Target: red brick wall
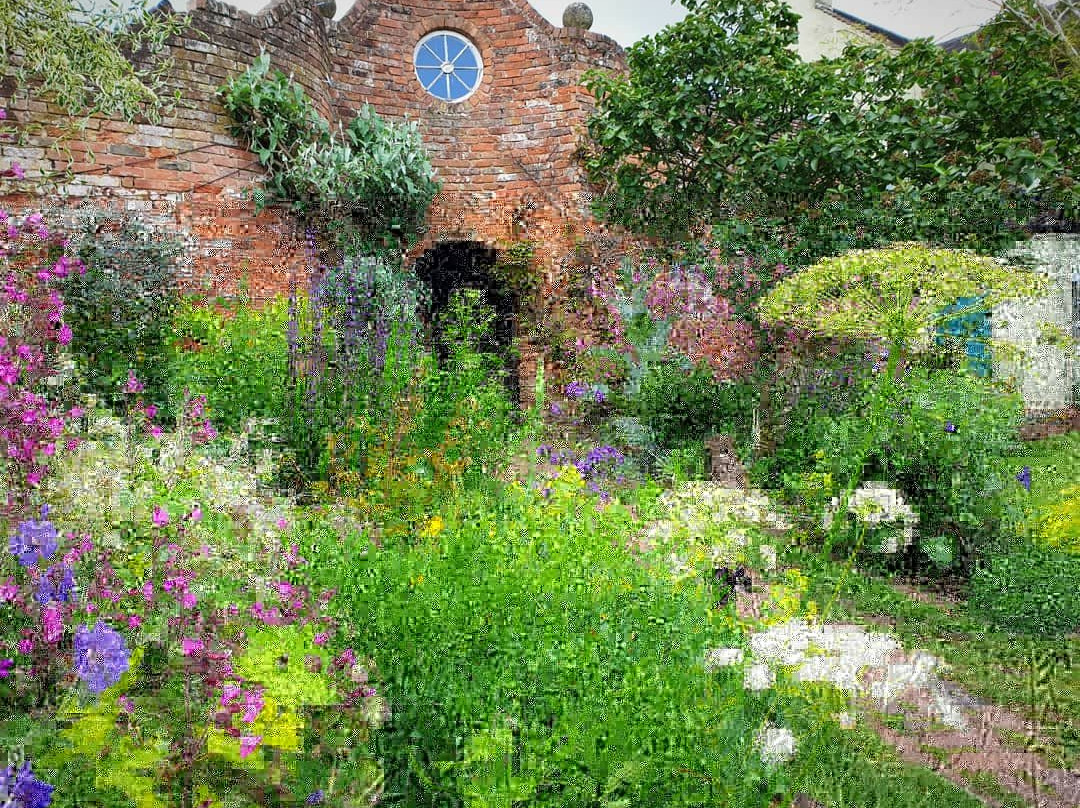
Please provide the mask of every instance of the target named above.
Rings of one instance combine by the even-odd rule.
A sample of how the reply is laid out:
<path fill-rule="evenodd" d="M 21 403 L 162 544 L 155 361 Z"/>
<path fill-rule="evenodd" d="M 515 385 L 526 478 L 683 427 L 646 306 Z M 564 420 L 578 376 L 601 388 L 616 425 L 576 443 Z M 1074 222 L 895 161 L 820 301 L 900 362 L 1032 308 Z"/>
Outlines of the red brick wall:
<path fill-rule="evenodd" d="M 180 88 L 182 97 L 175 112 L 157 125 L 93 118 L 81 140 L 70 141 L 75 180 L 32 201 L 35 208 L 108 204 L 139 212 L 149 223 L 179 231 L 189 238 L 190 251 L 181 276 L 185 287 L 232 295 L 241 274 L 249 273 L 251 298 L 258 303 L 288 289 L 291 278 L 303 283 L 312 262 L 293 218 L 274 209 L 255 216 L 252 203 L 241 199 L 239 193 L 264 177 L 253 155 L 226 133 L 229 121 L 214 92 L 222 82 L 246 70 L 264 47 L 271 57 L 271 67 L 291 73 L 331 124 L 347 123 L 362 103 L 370 103 L 385 119 L 416 121 L 444 189 L 431 208 L 423 241 L 407 255 L 407 267 L 440 239 L 482 241 L 493 247 L 514 237 L 511 220 L 515 208 L 532 208 L 515 236 L 536 241 L 537 271 L 544 277 L 541 296 L 555 295 L 572 264 L 569 258 L 574 242 L 596 228 L 583 198 L 584 174 L 572 156 L 593 101 L 578 82 L 587 68 L 625 70 L 625 54 L 614 41 L 595 33 L 552 26 L 523 0 L 417 0 L 390 3 L 359 0 L 340 22 L 326 23 L 310 0 L 281 0 L 254 16 L 213 0 L 192 0 L 189 13 L 193 28 L 168 43 L 175 65 L 168 77 L 167 93 Z M 467 35 L 481 51 L 485 73 L 480 88 L 462 103 L 448 104 L 428 95 L 416 80 L 411 59 L 417 39 L 435 29 L 452 29 Z M 0 142 L 0 168 L 13 158 L 25 168 L 28 179 L 68 165 L 46 136 L 34 136 L 20 150 Z M 2 99 L 14 124 L 53 122 L 60 110 L 20 91 L 14 99 Z M 524 403 L 531 399 L 537 347 L 523 342 L 521 375 Z M 17 211 L 28 199 L 14 195 L 19 186 L 0 179 L 0 206 Z"/>

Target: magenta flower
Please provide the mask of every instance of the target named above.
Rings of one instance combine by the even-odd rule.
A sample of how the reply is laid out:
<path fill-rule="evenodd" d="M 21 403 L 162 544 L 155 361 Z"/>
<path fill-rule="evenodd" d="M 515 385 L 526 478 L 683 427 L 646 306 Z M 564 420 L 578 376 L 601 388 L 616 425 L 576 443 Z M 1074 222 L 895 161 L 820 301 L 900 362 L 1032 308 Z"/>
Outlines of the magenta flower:
<path fill-rule="evenodd" d="M 142 590 L 143 596 L 147 603 L 151 603 L 154 595 L 154 585 L 150 580 L 144 583 Z"/>
<path fill-rule="evenodd" d="M 148 431 L 150 435 L 156 438 L 161 436 L 164 433 L 161 427 L 157 425 L 153 425 Z"/>
<path fill-rule="evenodd" d="M 324 632 L 320 632 L 314 636 L 313 641 L 316 645 L 324 645 L 328 641 L 329 637 L 328 633 Z"/>
<path fill-rule="evenodd" d="M 262 736 L 241 736 L 240 741 L 240 756 L 242 759 L 247 757 L 256 747 L 262 741 Z"/>
<path fill-rule="evenodd" d="M 156 526 L 161 527 L 165 526 L 169 520 L 169 516 L 168 511 L 160 506 L 155 506 L 153 512 L 153 522 Z"/>
<path fill-rule="evenodd" d="M 154 405 L 146 405 L 145 413 L 148 418 L 152 418 L 156 416 L 157 410 L 158 408 Z"/>
<path fill-rule="evenodd" d="M 197 604 L 197 598 L 194 593 L 187 591 L 183 593 L 181 600 L 181 606 L 185 609 L 193 609 Z"/>
<path fill-rule="evenodd" d="M 182 651 L 185 656 L 192 656 L 199 652 L 205 650 L 205 645 L 201 640 L 196 639 L 182 638 Z"/>
<path fill-rule="evenodd" d="M 7 118 L 7 114 L 6 109 L 0 108 L 0 120 L 2 120 Z"/>
<path fill-rule="evenodd" d="M 189 515 L 189 517 L 192 521 L 197 522 L 201 520 L 203 516 L 200 506 L 197 503 Z"/>
<path fill-rule="evenodd" d="M 21 654 L 28 655 L 32 653 L 33 649 L 33 643 L 31 639 L 26 638 L 21 640 L 17 644 L 17 649 Z"/>
<path fill-rule="evenodd" d="M 5 678 L 10 674 L 10 669 L 15 661 L 9 658 L 7 659 L 0 659 L 0 678 Z"/>
<path fill-rule="evenodd" d="M 59 604 L 55 602 L 50 602 L 43 608 L 42 617 L 42 621 L 43 635 L 46 642 L 53 644 L 58 643 L 63 633 L 62 615 Z"/>
<path fill-rule="evenodd" d="M 125 389 L 126 392 L 133 393 L 137 393 L 141 392 L 145 389 L 144 385 L 137 380 L 133 370 L 129 370 L 129 377 Z"/>
<path fill-rule="evenodd" d="M 225 684 L 223 687 L 223 694 L 220 703 L 222 707 L 227 706 L 227 704 L 239 698 L 242 692 L 239 686 L 232 684 Z"/>
<path fill-rule="evenodd" d="M 142 618 L 135 614 L 133 614 L 128 617 L 128 624 L 130 628 L 135 629 L 139 628 L 142 623 Z"/>
<path fill-rule="evenodd" d="M 253 691 L 246 691 L 244 695 L 245 701 L 245 711 L 242 717 L 245 723 L 253 723 L 265 705 L 261 692 Z"/>
<path fill-rule="evenodd" d="M 15 600 L 18 594 L 18 586 L 14 584 L 10 576 L 7 581 L 0 585 L 0 602 L 9 602 Z"/>
<path fill-rule="evenodd" d="M 284 518 L 279 518 L 276 523 L 277 527 L 283 530 L 287 528 L 287 520 Z"/>
<path fill-rule="evenodd" d="M 134 713 L 134 705 L 130 697 L 126 696 L 119 697 L 118 702 L 122 709 L 129 714 Z"/>

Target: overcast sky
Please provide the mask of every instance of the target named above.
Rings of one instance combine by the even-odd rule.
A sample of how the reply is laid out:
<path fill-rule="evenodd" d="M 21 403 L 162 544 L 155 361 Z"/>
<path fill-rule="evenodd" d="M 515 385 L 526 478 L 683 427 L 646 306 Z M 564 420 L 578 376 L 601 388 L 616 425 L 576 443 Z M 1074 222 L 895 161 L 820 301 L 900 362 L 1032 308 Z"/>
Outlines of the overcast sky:
<path fill-rule="evenodd" d="M 940 41 L 973 31 L 992 16 L 997 6 L 996 0 L 833 0 L 835 8 L 909 38 L 928 36 Z M 686 13 L 684 6 L 664 0 L 587 0 L 594 16 L 592 30 L 608 35 L 625 47 L 637 40 L 682 19 Z M 568 0 L 531 0 L 532 6 L 553 24 L 559 25 Z M 268 0 L 231 0 L 233 6 L 255 14 L 268 4 Z M 337 0 L 338 5 L 335 19 L 341 19 L 356 0 Z M 169 0 L 177 11 L 187 10 L 187 0 Z"/>

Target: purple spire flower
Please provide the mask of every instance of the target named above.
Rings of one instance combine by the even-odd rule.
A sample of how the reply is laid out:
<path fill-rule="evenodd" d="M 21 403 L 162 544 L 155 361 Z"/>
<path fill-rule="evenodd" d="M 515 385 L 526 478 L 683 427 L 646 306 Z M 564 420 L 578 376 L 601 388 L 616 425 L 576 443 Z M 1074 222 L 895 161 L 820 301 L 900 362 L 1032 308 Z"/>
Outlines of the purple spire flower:
<path fill-rule="evenodd" d="M 0 772 L 0 805 L 13 808 L 47 808 L 51 803 L 51 797 L 54 787 L 39 780 L 32 774 L 30 763 L 26 761 L 21 768 L 16 770 L 14 766 L 8 766 L 6 771 Z"/>
<path fill-rule="evenodd" d="M 600 388 L 595 388 L 595 399 L 596 403 L 603 403 L 606 397 L 603 392 Z"/>
<path fill-rule="evenodd" d="M 91 692 L 98 694 L 117 682 L 129 667 L 129 656 L 123 636 L 99 621 L 92 631 L 87 624 L 77 629 L 74 639 L 74 653 L 75 671 L 79 678 L 86 681 Z"/>
<path fill-rule="evenodd" d="M 41 578 L 35 597 L 40 604 L 44 605 L 52 601 L 61 602 L 69 602 L 75 599 L 73 593 L 75 585 L 72 568 L 65 564 L 51 566 Z"/>
<path fill-rule="evenodd" d="M 43 505 L 41 512 L 42 517 L 41 521 L 27 520 L 19 524 L 15 535 L 10 537 L 9 551 L 18 557 L 20 565 L 26 567 L 32 566 L 40 559 L 48 558 L 57 550 L 58 544 L 57 540 L 58 532 L 55 526 L 50 522 L 45 520 L 48 510 L 48 505 Z"/>
<path fill-rule="evenodd" d="M 1025 490 L 1030 492 L 1031 482 L 1031 470 L 1029 466 L 1024 466 L 1022 470 L 1016 475 L 1016 479 L 1024 486 Z"/>
<path fill-rule="evenodd" d="M 954 434 L 957 430 L 956 426 L 950 421 L 947 421 L 944 428 L 946 433 Z"/>

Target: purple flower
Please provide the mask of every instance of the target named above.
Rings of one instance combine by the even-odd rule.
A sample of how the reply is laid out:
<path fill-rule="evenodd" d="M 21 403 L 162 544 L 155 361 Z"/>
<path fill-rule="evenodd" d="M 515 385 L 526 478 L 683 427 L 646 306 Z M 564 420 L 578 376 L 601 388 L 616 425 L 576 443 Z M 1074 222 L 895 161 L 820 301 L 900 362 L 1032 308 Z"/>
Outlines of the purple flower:
<path fill-rule="evenodd" d="M 1022 470 L 1016 475 L 1016 479 L 1024 486 L 1025 490 L 1030 492 L 1031 482 L 1031 470 L 1029 466 L 1024 466 Z"/>
<path fill-rule="evenodd" d="M 950 421 L 947 421 L 944 428 L 946 433 L 954 434 L 957 430 L 956 426 Z"/>
<path fill-rule="evenodd" d="M 0 678 L 5 678 L 10 674 L 10 669 L 14 664 L 14 660 L 9 658 L 4 659 L 0 659 Z"/>
<path fill-rule="evenodd" d="M 16 808 L 47 808 L 51 803 L 51 797 L 54 786 L 46 784 L 32 775 L 30 762 L 26 761 L 20 769 L 16 770 L 14 766 L 8 766 L 6 771 L 0 772 L 0 805 Z"/>
<path fill-rule="evenodd" d="M 314 805 L 323 803 L 324 793 L 322 789 L 317 789 L 317 790 L 308 795 L 305 801 L 307 805 Z"/>
<path fill-rule="evenodd" d="M 596 388 L 595 393 L 595 401 L 598 403 L 603 403 L 606 399 L 606 398 L 603 392 L 600 388 Z"/>
<path fill-rule="evenodd" d="M 57 549 L 58 545 L 57 541 L 58 531 L 52 523 L 45 520 L 48 510 L 48 505 L 42 505 L 42 521 L 27 520 L 19 524 L 16 534 L 10 538 L 9 551 L 18 557 L 20 565 L 26 567 L 32 566 L 40 559 L 49 558 Z"/>
<path fill-rule="evenodd" d="M 119 681 L 129 665 L 129 656 L 123 636 L 99 621 L 92 631 L 87 624 L 76 630 L 74 641 L 74 657 L 75 671 L 79 678 L 86 681 L 91 692 L 98 694 Z"/>
<path fill-rule="evenodd" d="M 41 578 L 35 598 L 40 604 L 44 605 L 52 601 L 61 602 L 69 602 L 74 600 L 73 592 L 75 588 L 75 583 L 72 568 L 64 564 L 51 566 Z"/>
<path fill-rule="evenodd" d="M 562 410 L 557 403 L 552 403 L 550 406 L 550 411 L 552 415 L 558 416 L 562 414 Z"/>
<path fill-rule="evenodd" d="M 581 381 L 574 381 L 565 387 L 565 394 L 568 399 L 580 399 L 586 392 L 586 387 Z"/>

